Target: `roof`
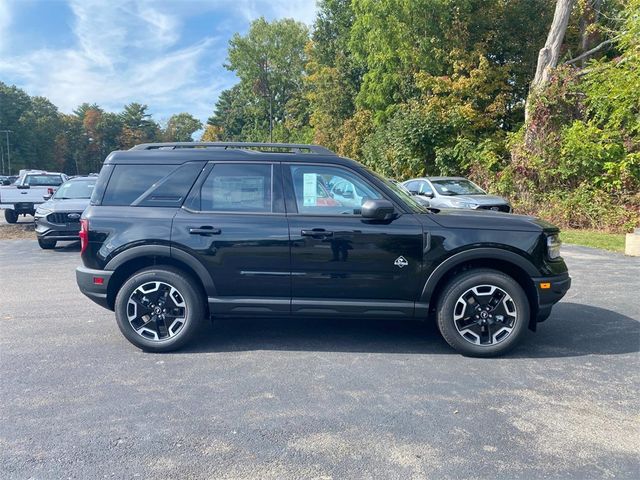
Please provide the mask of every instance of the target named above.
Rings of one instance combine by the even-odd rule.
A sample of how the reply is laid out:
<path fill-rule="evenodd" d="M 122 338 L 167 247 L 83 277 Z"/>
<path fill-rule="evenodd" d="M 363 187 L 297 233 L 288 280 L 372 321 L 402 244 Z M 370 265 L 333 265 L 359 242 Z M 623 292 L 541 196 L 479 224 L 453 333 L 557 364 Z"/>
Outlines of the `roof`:
<path fill-rule="evenodd" d="M 354 166 L 362 166 L 352 160 L 340 157 L 326 148 L 315 145 L 293 144 L 281 144 L 218 142 L 206 143 L 198 142 L 178 142 L 174 143 L 143 144 L 138 145 L 129 150 L 112 152 L 105 160 L 105 164 L 180 164 L 193 161 L 261 161 L 278 162 L 283 161 L 333 163 Z"/>

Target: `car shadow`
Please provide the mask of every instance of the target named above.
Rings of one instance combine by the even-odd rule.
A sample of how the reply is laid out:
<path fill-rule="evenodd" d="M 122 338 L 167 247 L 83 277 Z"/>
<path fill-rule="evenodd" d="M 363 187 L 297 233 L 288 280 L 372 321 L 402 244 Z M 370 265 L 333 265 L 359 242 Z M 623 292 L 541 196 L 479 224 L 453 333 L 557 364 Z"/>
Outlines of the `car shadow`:
<path fill-rule="evenodd" d="M 294 351 L 345 352 L 408 354 L 457 354 L 444 342 L 433 322 L 387 320 L 337 319 L 268 319 L 242 318 L 216 320 L 211 328 L 188 347 L 177 353 L 228 352 L 263 350 Z M 539 324 L 537 334 L 529 332 L 520 346 L 506 356 L 513 358 L 539 358 L 570 357 L 588 355 L 611 355 L 638 352 L 640 348 L 640 321 L 615 312 L 597 307 L 572 303 L 560 303 L 546 322 Z"/>
<path fill-rule="evenodd" d="M 60 241 L 56 246 L 54 250 L 55 251 L 61 252 L 78 251 L 80 250 L 80 242 L 78 241 L 72 241 L 68 242 L 64 241 Z"/>

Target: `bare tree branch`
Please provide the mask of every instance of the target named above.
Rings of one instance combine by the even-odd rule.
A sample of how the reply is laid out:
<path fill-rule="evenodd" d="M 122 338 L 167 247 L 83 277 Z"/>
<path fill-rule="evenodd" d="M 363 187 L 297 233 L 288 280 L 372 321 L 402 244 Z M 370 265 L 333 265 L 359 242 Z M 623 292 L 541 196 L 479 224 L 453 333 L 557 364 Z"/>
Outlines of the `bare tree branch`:
<path fill-rule="evenodd" d="M 609 39 L 602 42 L 595 47 L 568 61 L 564 62 L 564 64 L 570 65 L 575 63 L 579 61 L 596 53 L 605 47 L 613 43 L 614 39 Z"/>

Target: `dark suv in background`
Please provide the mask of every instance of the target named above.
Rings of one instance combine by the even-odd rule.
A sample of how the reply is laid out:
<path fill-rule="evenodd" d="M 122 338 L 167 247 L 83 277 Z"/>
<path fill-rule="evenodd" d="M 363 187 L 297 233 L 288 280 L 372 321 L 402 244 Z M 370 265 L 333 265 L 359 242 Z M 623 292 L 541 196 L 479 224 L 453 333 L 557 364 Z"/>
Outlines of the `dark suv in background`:
<path fill-rule="evenodd" d="M 467 355 L 490 356 L 502 354 L 517 344 L 528 328 L 535 330 L 536 323 L 544 320 L 570 286 L 570 278 L 559 252 L 558 228 L 535 218 L 487 211 L 441 210 L 437 214 L 417 203 L 407 192 L 357 163 L 318 146 L 281 144 L 174 143 L 139 145 L 130 150 L 110 153 L 101 171 L 88 208 L 81 218 L 82 265 L 77 270 L 77 281 L 82 292 L 103 307 L 114 310 L 118 326 L 128 340 L 144 350 L 160 352 L 179 348 L 194 336 L 207 317 L 346 317 L 416 319 L 436 318 L 441 334 L 452 347 Z"/>

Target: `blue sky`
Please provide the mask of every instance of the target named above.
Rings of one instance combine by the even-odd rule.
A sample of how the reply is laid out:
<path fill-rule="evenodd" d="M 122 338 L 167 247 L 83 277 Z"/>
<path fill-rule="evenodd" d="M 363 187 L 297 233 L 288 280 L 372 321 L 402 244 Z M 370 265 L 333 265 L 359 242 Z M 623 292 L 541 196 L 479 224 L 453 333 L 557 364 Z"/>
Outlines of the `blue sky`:
<path fill-rule="evenodd" d="M 109 111 L 120 111 L 124 104 L 134 101 L 148 104 L 155 120 L 163 121 L 175 113 L 188 111 L 204 122 L 211 113 L 220 91 L 236 83 L 235 75 L 224 68 L 228 41 L 235 32 L 246 33 L 252 20 L 262 16 L 270 20 L 289 17 L 312 25 L 316 9 L 315 0 L 11 0 L 0 0 L 0 81 L 18 86 L 31 95 L 44 95 L 67 114 L 82 102 L 97 103 Z"/>

